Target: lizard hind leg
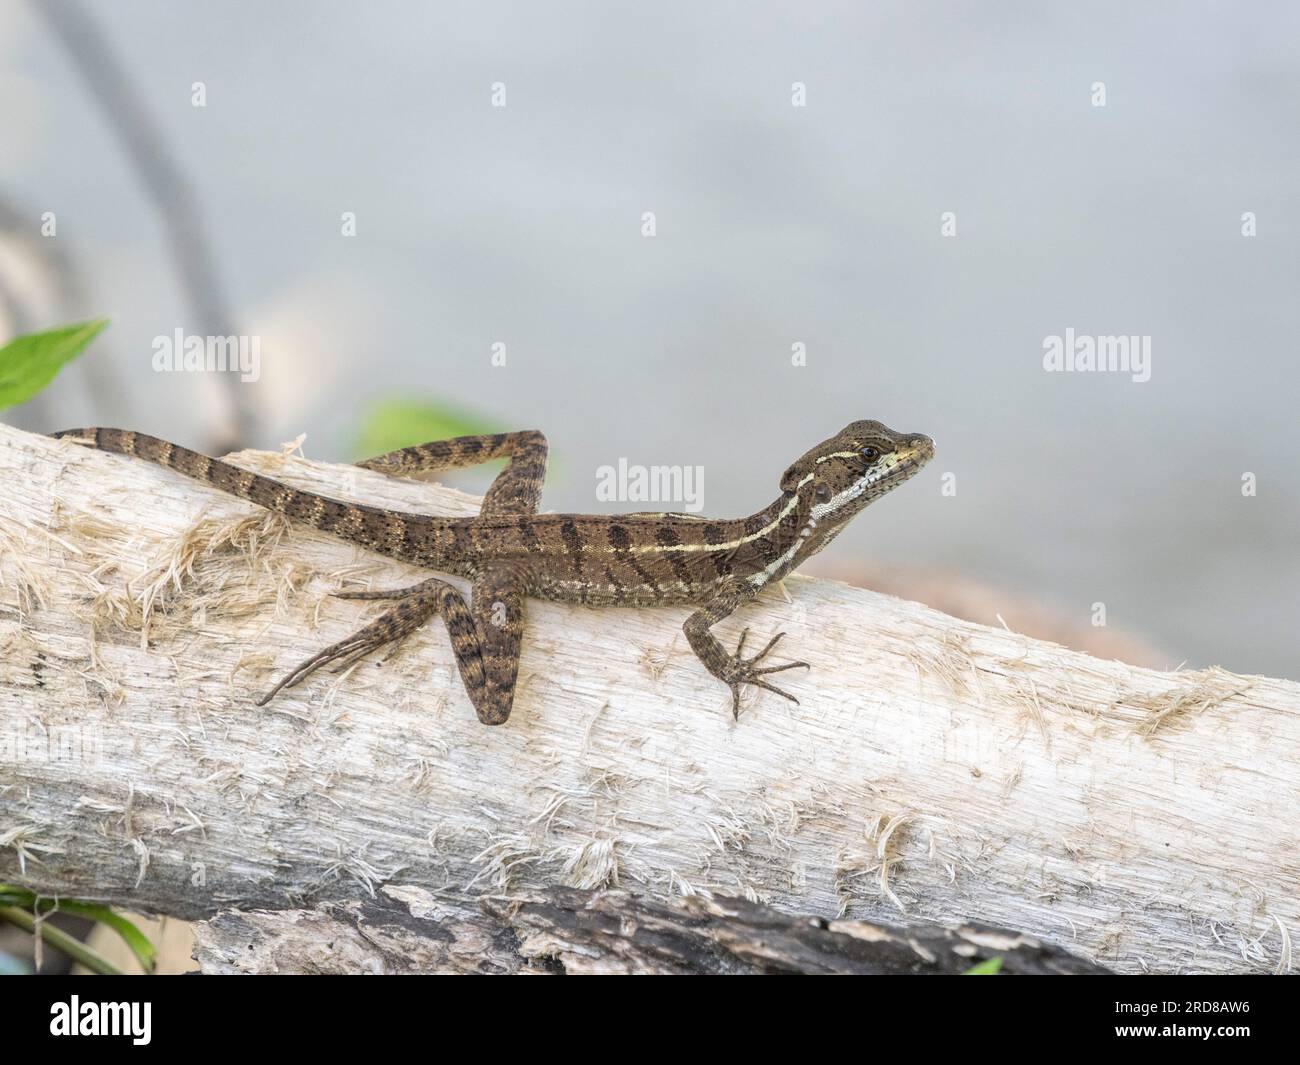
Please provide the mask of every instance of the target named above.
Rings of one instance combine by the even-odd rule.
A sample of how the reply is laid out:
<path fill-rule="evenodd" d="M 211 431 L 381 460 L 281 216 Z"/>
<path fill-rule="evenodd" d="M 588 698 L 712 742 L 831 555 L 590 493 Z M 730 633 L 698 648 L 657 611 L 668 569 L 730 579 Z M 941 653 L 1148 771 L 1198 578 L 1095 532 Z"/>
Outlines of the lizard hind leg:
<path fill-rule="evenodd" d="M 523 620 L 524 592 L 522 576 L 509 566 L 487 567 L 473 582 L 473 605 L 468 604 L 457 589 L 439 578 L 430 578 L 407 589 L 357 593 L 350 598 L 394 598 L 395 604 L 365 627 L 304 661 L 257 702 L 263 706 L 282 689 L 296 685 L 322 667 L 338 661 L 347 664 L 413 633 L 435 614 L 443 618 L 463 685 L 481 722 L 491 725 L 504 723 L 510 715 L 517 676 Z"/>
<path fill-rule="evenodd" d="M 454 589 L 439 579 L 433 578 L 407 588 L 381 592 L 340 593 L 337 597 L 364 599 L 394 598 L 400 600 L 396 605 L 353 634 L 323 649 L 297 666 L 255 703 L 263 707 L 283 689 L 294 687 L 319 669 L 338 661 L 348 664 L 371 653 L 387 644 L 400 640 L 416 630 L 438 611 L 441 597 L 439 586 L 456 594 Z"/>

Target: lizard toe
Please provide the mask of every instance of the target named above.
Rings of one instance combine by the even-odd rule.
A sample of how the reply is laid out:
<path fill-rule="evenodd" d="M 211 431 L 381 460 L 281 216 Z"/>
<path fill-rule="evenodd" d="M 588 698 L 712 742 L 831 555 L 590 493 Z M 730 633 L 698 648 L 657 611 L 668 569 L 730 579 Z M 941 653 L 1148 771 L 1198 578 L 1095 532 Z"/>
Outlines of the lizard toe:
<path fill-rule="evenodd" d="M 779 672 L 795 668 L 811 668 L 809 663 L 801 661 L 795 661 L 780 665 L 761 668 L 752 670 L 752 675 L 757 676 Z"/>
<path fill-rule="evenodd" d="M 398 589 L 338 591 L 330 593 L 333 598 L 349 600 L 386 600 L 403 598 L 411 592 L 412 587 Z"/>

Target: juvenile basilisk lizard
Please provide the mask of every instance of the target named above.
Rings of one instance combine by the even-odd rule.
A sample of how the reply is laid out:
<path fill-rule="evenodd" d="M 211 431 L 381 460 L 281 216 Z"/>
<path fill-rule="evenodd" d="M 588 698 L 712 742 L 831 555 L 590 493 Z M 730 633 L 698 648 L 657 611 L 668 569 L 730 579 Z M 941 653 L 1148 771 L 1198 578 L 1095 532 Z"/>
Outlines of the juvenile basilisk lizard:
<path fill-rule="evenodd" d="M 690 645 L 708 671 L 730 687 L 737 716 L 743 684 L 798 700 L 764 678 L 808 663 L 759 666 L 784 634 L 778 633 L 755 656 L 743 657 L 746 629 L 734 653 L 728 653 L 709 629 L 827 545 L 863 507 L 912 476 L 933 456 L 933 442 L 924 435 L 895 433 L 877 421 L 857 421 L 800 457 L 781 475 L 779 498 L 747 518 L 720 521 L 684 514 L 577 515 L 537 513 L 547 459 L 546 437 L 536 431 L 462 437 L 396 450 L 358 465 L 396 476 L 509 459 L 486 493 L 480 513 L 472 518 L 450 518 L 387 510 L 310 493 L 145 434 L 107 428 L 82 428 L 54 434 L 107 451 L 141 457 L 355 544 L 421 567 L 471 580 L 470 602 L 454 587 L 436 576 L 403 589 L 335 593 L 340 598 L 393 600 L 394 605 L 373 622 L 300 664 L 257 702 L 259 706 L 330 662 L 354 660 L 410 633 L 436 614 L 444 619 L 464 686 L 482 723 L 502 724 L 511 714 L 523 633 L 525 600 L 530 597 L 595 606 L 698 605 L 683 626 Z"/>

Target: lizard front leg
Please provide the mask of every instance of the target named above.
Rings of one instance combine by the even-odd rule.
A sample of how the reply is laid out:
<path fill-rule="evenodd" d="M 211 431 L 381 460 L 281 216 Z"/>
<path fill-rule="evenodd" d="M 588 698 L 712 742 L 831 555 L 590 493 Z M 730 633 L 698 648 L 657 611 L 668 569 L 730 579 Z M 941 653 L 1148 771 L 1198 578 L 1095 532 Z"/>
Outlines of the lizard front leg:
<path fill-rule="evenodd" d="M 318 669 L 335 661 L 351 662 L 412 633 L 435 615 L 443 617 L 464 687 L 481 722 L 492 725 L 504 723 L 510 715 L 516 683 L 524 616 L 523 581 L 511 566 L 490 566 L 472 583 L 472 602 L 468 604 L 457 589 L 441 579 L 431 578 L 402 591 L 342 593 L 337 597 L 361 599 L 394 598 L 397 604 L 362 629 L 304 661 L 257 702 L 263 706 L 282 689 L 295 686 Z"/>
<path fill-rule="evenodd" d="M 682 627 L 693 650 L 710 673 L 730 686 L 733 697 L 733 715 L 738 719 L 740 706 L 740 692 L 742 684 L 750 684 L 775 693 L 796 703 L 794 696 L 763 679 L 765 675 L 799 667 L 810 668 L 807 663 L 799 661 L 776 666 L 757 668 L 757 664 L 765 658 L 785 633 L 777 633 L 759 653 L 749 658 L 741 657 L 749 629 L 742 632 L 735 654 L 728 654 L 722 645 L 710 631 L 711 627 L 729 616 L 740 606 L 755 596 L 755 590 L 744 581 L 736 581 L 726 587 L 690 616 Z"/>

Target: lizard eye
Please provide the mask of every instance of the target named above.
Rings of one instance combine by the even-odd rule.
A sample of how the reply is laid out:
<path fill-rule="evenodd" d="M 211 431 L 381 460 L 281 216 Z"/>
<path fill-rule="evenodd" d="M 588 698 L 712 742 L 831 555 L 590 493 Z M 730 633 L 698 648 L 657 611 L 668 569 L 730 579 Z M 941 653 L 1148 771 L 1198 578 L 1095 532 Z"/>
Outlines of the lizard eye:
<path fill-rule="evenodd" d="M 865 446 L 860 451 L 861 457 L 868 462 L 874 462 L 880 457 L 880 453 L 879 449 L 871 446 Z"/>

